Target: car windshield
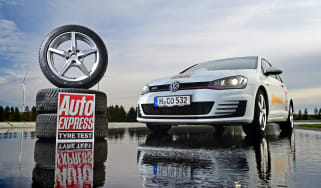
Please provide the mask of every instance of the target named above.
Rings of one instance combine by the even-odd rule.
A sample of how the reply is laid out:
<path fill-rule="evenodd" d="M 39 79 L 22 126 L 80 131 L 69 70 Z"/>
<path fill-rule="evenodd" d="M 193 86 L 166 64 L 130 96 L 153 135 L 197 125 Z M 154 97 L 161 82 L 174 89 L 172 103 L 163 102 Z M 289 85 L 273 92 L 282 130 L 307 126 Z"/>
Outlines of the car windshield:
<path fill-rule="evenodd" d="M 248 69 L 256 69 L 257 67 L 257 57 L 241 57 L 239 58 L 233 58 L 227 59 L 215 60 L 198 64 L 194 65 L 195 66 L 190 67 L 182 72 L 180 73 L 184 73 L 199 72 L 206 71 L 225 70 L 229 70 Z"/>

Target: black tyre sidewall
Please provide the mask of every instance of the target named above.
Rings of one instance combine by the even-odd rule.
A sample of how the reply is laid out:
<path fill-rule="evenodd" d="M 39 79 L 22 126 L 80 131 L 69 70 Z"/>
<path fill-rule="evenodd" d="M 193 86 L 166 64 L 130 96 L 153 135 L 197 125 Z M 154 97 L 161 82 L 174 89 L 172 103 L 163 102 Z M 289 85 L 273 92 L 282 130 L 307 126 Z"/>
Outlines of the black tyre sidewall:
<path fill-rule="evenodd" d="M 99 91 L 93 90 L 82 89 L 74 88 L 50 88 L 46 89 L 43 89 L 38 92 L 36 98 L 36 106 L 37 112 L 41 114 L 48 113 L 57 113 L 58 95 L 59 92 L 72 93 L 91 94 L 95 94 L 96 98 L 95 99 L 95 110 L 96 114 L 105 114 L 107 109 L 107 97 L 105 93 Z"/>
<path fill-rule="evenodd" d="M 265 130 L 261 130 L 260 126 L 259 117 L 259 105 L 258 107 L 259 96 L 262 95 L 264 96 L 266 107 L 267 105 L 267 101 L 263 91 L 262 90 L 258 90 L 258 91 L 255 98 L 254 116 L 254 118 L 251 124 L 247 125 L 243 125 L 243 130 L 246 134 L 247 135 L 251 136 L 253 135 L 262 136 L 264 134 Z M 266 118 L 266 122 L 268 117 L 268 113 L 267 111 Z M 266 124 L 265 128 L 266 130 L 266 126 L 267 126 Z"/>
<path fill-rule="evenodd" d="M 290 109 L 289 110 L 288 117 L 286 122 L 279 123 L 281 131 L 284 132 L 291 132 L 293 130 L 294 126 L 292 127 L 291 128 L 290 115 Z M 290 104 L 289 107 L 290 108 L 292 109 L 292 114 L 293 112 L 293 106 L 294 105 Z"/>
<path fill-rule="evenodd" d="M 36 125 L 36 134 L 37 138 L 41 138 L 50 139 L 56 138 L 57 120 L 57 114 L 41 114 L 37 116 Z M 96 114 L 95 117 L 95 125 L 94 134 L 95 138 L 103 138 L 107 137 L 108 128 L 108 124 L 107 119 L 104 114 Z"/>
<path fill-rule="evenodd" d="M 58 87 L 79 88 L 85 88 L 87 89 L 93 86 L 100 81 L 100 80 L 104 75 L 107 68 L 108 62 L 108 55 L 106 47 L 102 39 L 93 31 L 86 27 L 78 25 L 65 25 L 55 29 L 46 36 L 40 48 L 39 55 L 39 63 L 42 71 L 47 79 L 53 84 Z M 96 44 L 99 51 L 99 62 L 95 72 L 91 76 L 86 79 L 82 81 L 75 81 L 73 82 L 64 80 L 58 77 L 53 73 L 48 64 L 47 57 L 47 53 L 49 46 L 53 39 L 63 33 L 68 32 L 73 32 L 71 31 L 79 32 L 84 34 L 90 37 Z"/>

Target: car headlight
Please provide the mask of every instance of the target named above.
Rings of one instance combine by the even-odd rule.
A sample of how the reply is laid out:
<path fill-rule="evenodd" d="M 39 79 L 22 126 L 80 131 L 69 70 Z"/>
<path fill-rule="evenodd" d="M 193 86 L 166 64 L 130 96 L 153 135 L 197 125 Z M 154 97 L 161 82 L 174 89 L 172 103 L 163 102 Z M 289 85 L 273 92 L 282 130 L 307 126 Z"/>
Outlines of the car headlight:
<path fill-rule="evenodd" d="M 225 78 L 215 80 L 211 82 L 210 83 L 208 87 L 212 89 L 242 89 L 246 87 L 248 82 L 248 80 L 246 77 L 238 75 L 238 76 L 225 77 Z"/>
<path fill-rule="evenodd" d="M 143 88 L 142 93 L 141 91 L 141 95 L 143 95 L 149 92 L 149 86 L 147 85 L 146 84 Z"/>

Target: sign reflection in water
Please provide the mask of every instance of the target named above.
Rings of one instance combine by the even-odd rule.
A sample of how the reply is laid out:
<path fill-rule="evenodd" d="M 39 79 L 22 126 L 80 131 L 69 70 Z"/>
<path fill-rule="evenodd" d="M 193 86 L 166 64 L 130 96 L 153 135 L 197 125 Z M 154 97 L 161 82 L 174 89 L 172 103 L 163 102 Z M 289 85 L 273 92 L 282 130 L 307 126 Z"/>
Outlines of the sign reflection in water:
<path fill-rule="evenodd" d="M 248 186 L 265 185 L 270 185 L 272 177 L 278 183 L 286 185 L 288 181 L 286 173 L 291 173 L 291 166 L 295 153 L 294 138 L 294 134 L 289 135 L 275 134 L 260 138 L 256 138 L 244 137 L 241 130 L 234 127 L 220 136 L 212 132 L 210 128 L 187 128 L 185 129 L 174 129 L 171 134 L 164 134 L 160 135 L 152 134 L 148 135 L 145 141 L 138 146 L 137 153 L 138 166 L 143 182 L 144 186 L 185 186 L 189 185 L 218 186 L 244 185 Z M 283 149 L 278 148 L 278 151 L 271 151 L 270 145 L 279 144 L 281 141 Z M 286 141 L 288 144 L 282 143 Z"/>
<path fill-rule="evenodd" d="M 66 187 L 92 187 L 93 177 L 93 142 L 76 142 L 72 143 L 57 143 L 56 157 L 55 182 L 55 188 Z"/>
<path fill-rule="evenodd" d="M 95 142 L 77 143 L 73 145 L 62 145 L 60 142 L 57 149 L 55 140 L 48 140 L 38 139 L 35 144 L 35 149 L 34 156 L 35 166 L 33 170 L 33 176 L 32 178 L 34 187 L 72 187 L 76 186 L 82 187 L 103 186 L 105 182 L 105 168 L 104 163 L 107 159 L 107 141 L 104 139 L 95 140 Z M 58 155 L 57 164 L 55 162 L 55 155 Z M 92 150 L 93 146 L 95 149 L 92 157 Z"/>

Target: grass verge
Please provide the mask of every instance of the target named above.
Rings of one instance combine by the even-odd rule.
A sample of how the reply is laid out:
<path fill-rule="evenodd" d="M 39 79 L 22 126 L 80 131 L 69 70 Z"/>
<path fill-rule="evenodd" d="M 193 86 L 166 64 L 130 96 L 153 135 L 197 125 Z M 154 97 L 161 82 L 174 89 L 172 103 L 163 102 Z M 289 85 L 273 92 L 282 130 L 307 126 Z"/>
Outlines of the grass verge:
<path fill-rule="evenodd" d="M 310 127 L 321 128 L 321 124 L 301 124 L 298 126 L 303 127 Z"/>

